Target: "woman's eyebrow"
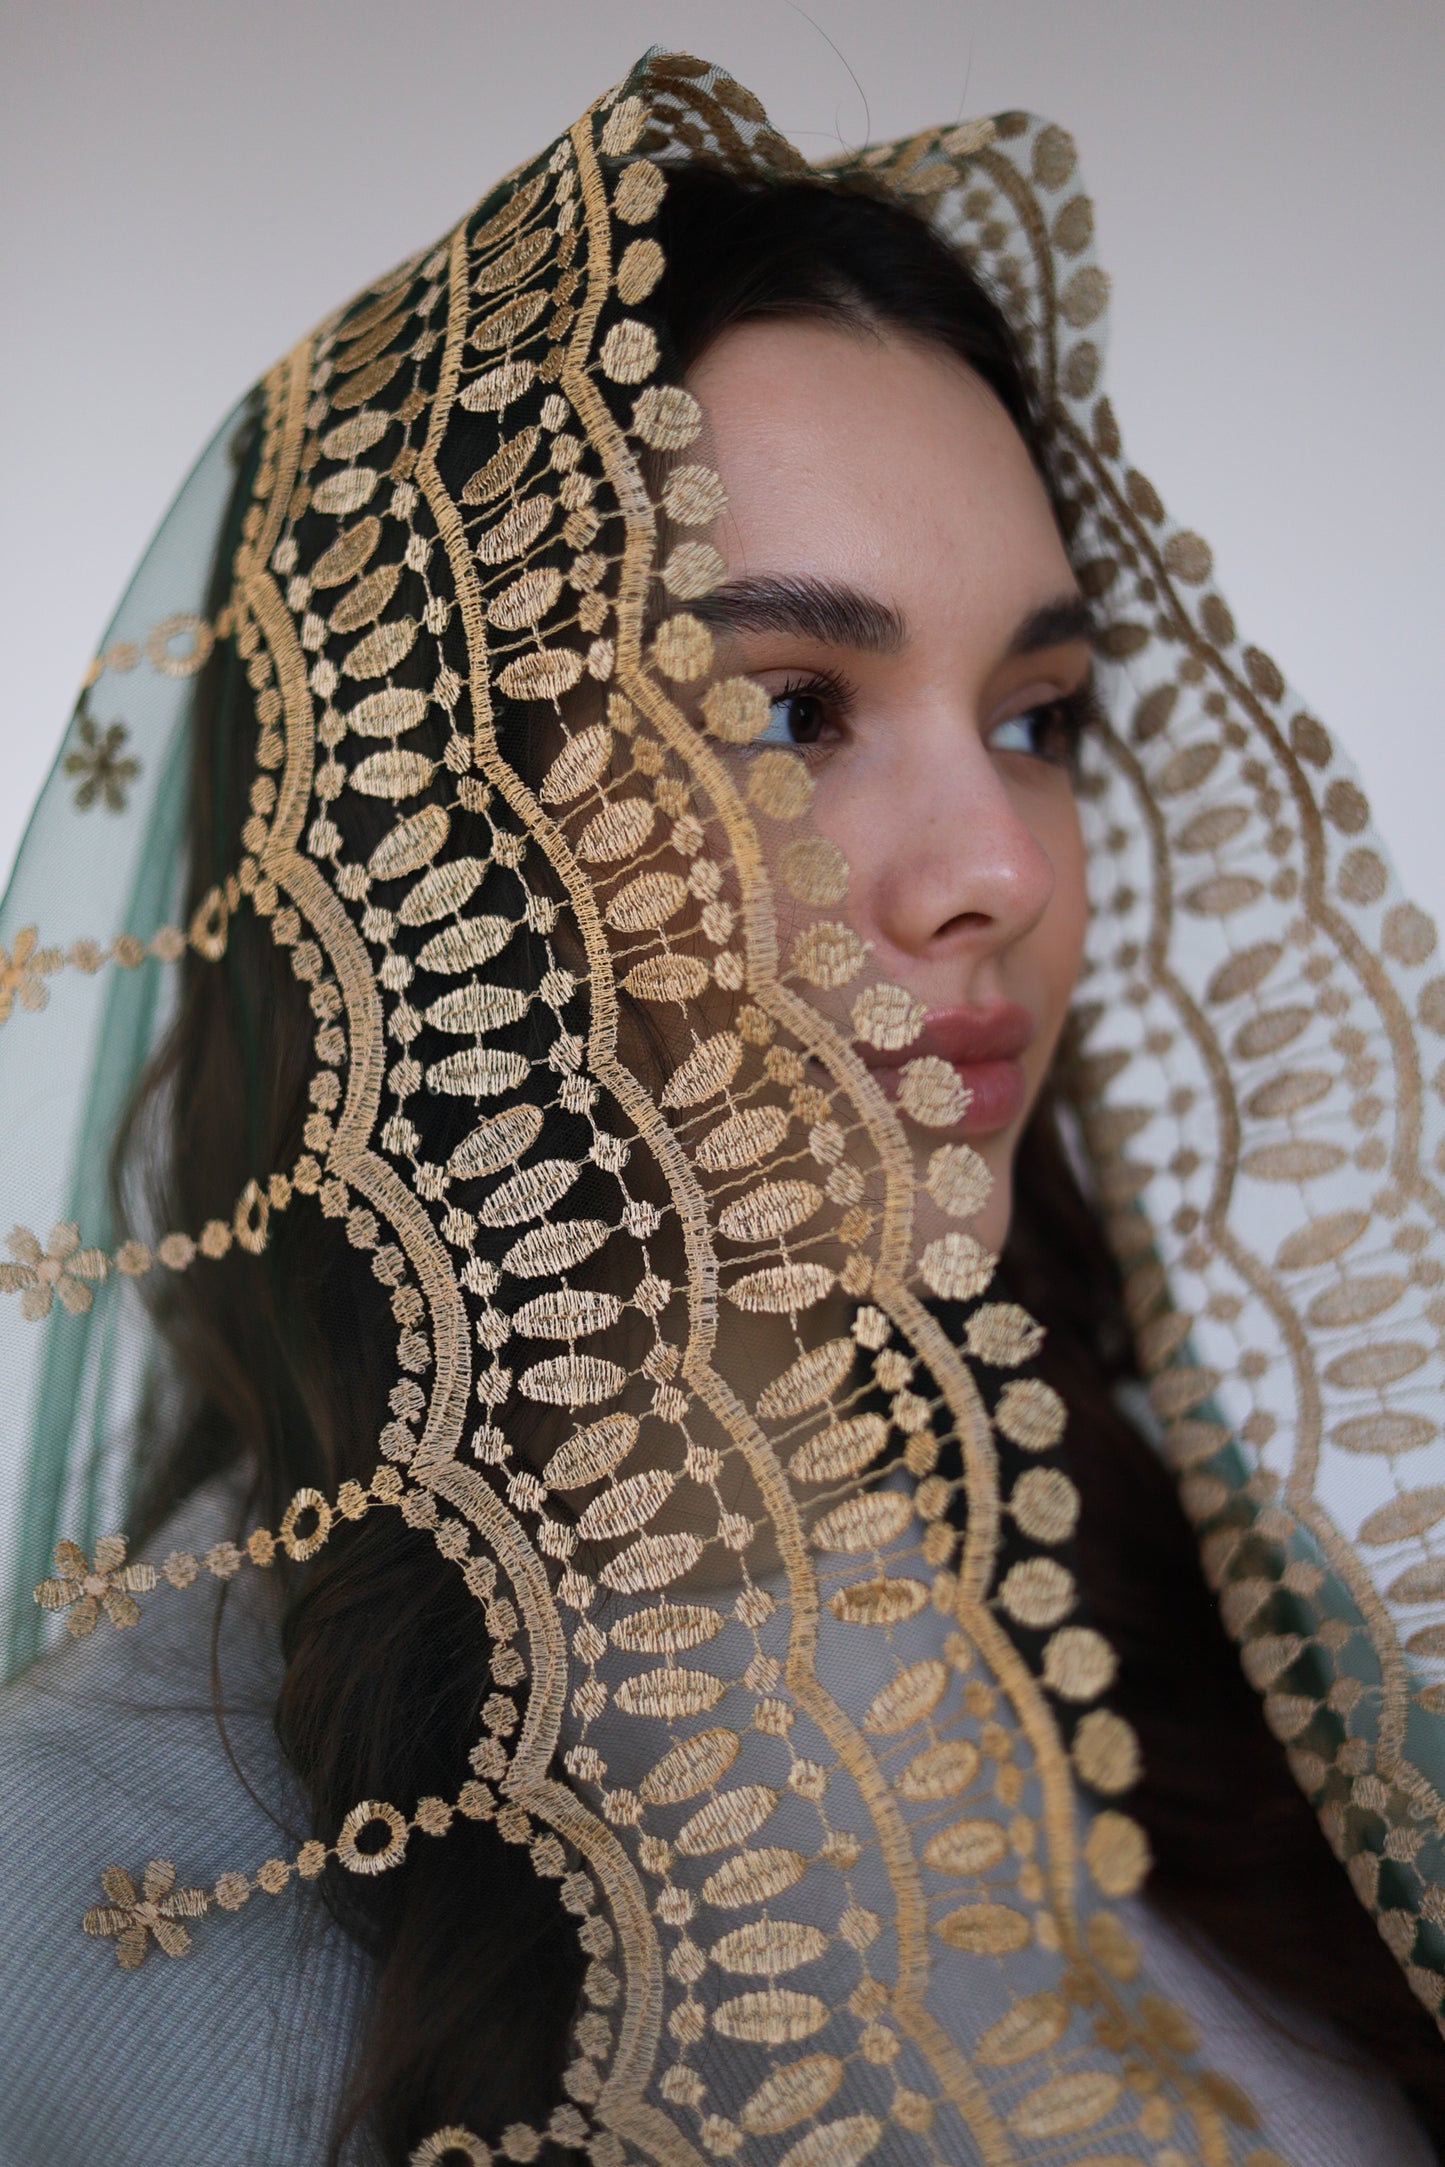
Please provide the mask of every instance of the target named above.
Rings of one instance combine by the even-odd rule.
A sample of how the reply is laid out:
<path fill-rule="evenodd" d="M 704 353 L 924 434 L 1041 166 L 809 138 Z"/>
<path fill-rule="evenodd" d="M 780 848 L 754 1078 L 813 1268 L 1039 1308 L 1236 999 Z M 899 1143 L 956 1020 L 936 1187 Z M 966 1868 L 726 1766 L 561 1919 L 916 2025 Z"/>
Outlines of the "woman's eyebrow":
<path fill-rule="evenodd" d="M 696 615 L 712 625 L 735 632 L 780 632 L 868 652 L 887 654 L 901 650 L 908 638 L 907 622 L 895 606 L 843 583 L 807 577 L 764 574 L 731 579 L 692 604 Z"/>
<path fill-rule="evenodd" d="M 1057 597 L 1029 613 L 1019 624 L 1009 644 L 1008 652 L 1011 657 L 1028 655 L 1059 646 L 1081 641 L 1093 646 L 1097 642 L 1098 626 L 1090 606 L 1080 594 L 1071 591 Z"/>

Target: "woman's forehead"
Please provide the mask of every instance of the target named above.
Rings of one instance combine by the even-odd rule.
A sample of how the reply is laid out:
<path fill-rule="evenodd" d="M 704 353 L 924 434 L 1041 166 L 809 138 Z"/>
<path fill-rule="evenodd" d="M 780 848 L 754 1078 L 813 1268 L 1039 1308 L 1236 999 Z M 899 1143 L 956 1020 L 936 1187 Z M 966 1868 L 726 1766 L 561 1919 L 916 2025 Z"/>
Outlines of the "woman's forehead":
<path fill-rule="evenodd" d="M 1071 586 L 1068 560 L 1044 486 L 1016 428 L 990 388 L 951 354 L 914 339 L 814 321 L 748 323 L 724 334 L 703 356 L 690 379 L 704 411 L 704 449 L 721 476 L 729 502 L 713 533 L 731 575 L 804 577 L 849 587 L 891 603 L 912 630 L 922 632 L 942 613 L 951 618 L 963 594 L 1011 629 L 1022 613 Z"/>

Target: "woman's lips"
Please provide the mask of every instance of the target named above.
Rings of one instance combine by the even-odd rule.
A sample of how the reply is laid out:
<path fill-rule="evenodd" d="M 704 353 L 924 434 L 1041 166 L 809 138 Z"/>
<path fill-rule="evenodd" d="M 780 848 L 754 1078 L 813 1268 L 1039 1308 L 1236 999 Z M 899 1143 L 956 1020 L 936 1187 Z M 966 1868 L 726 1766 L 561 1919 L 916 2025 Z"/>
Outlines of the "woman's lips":
<path fill-rule="evenodd" d="M 894 1055 L 868 1050 L 865 1057 L 886 1097 L 896 1097 L 902 1066 L 921 1055 L 932 1055 L 950 1063 L 970 1097 L 960 1126 L 967 1135 L 988 1135 L 1009 1127 L 1020 1115 L 1026 1099 L 1026 1083 L 1020 1058 L 1031 1042 L 1036 1028 L 1028 1011 L 1014 1003 L 986 1009 L 954 1008 L 929 1011 L 922 1036 Z"/>

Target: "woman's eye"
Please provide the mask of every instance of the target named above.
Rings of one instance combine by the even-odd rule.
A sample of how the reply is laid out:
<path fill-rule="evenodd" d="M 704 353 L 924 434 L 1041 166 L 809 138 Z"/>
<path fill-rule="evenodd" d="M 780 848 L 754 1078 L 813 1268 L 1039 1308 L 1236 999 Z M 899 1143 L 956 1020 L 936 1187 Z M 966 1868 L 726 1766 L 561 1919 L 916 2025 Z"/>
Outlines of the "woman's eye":
<path fill-rule="evenodd" d="M 1068 701 L 1042 703 L 997 725 L 989 736 L 990 748 L 998 752 L 1019 753 L 1057 763 L 1071 758 L 1075 735 Z"/>
<path fill-rule="evenodd" d="M 753 743 L 763 745 L 813 745 L 821 742 L 826 724 L 825 706 L 820 694 L 807 692 L 784 692 L 770 699 L 770 719 L 762 734 Z"/>

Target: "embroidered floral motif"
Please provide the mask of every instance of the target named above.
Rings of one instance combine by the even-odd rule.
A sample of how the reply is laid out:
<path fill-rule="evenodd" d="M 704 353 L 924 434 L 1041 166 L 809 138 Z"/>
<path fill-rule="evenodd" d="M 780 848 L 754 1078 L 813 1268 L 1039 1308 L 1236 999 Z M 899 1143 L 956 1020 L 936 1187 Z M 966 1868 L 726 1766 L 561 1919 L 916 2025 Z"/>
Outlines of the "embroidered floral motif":
<path fill-rule="evenodd" d="M 49 957 L 37 948 L 38 936 L 36 926 L 26 926 L 17 931 L 10 952 L 0 945 L 0 1024 L 7 1020 L 16 1002 L 25 1010 L 33 1012 L 43 1008 L 48 998 L 48 990 L 39 974 L 39 964 Z"/>
<path fill-rule="evenodd" d="M 110 1903 L 88 1909 L 82 1921 L 84 1931 L 95 1938 L 115 1938 L 117 1961 L 123 1969 L 135 1970 L 147 1956 L 151 1937 L 168 1956 L 182 1958 L 191 1948 L 191 1937 L 182 1920 L 202 1916 L 208 1908 L 208 1897 L 200 1888 L 175 1888 L 176 1868 L 169 1860 L 150 1861 L 145 1870 L 139 1896 L 131 1876 L 121 1867 L 110 1865 L 100 1878 Z"/>
<path fill-rule="evenodd" d="M 140 761 L 121 752 L 130 734 L 126 725 L 118 720 L 101 729 L 82 701 L 77 721 L 79 744 L 64 756 L 64 772 L 80 779 L 73 798 L 77 810 L 88 811 L 99 799 L 113 813 L 125 810 L 128 786 L 140 773 Z"/>
<path fill-rule="evenodd" d="M 54 1296 L 70 1314 L 80 1314 L 90 1309 L 94 1290 L 84 1282 L 104 1280 L 110 1263 L 103 1250 L 81 1247 L 79 1232 L 73 1223 L 62 1222 L 52 1229 L 44 1250 L 34 1232 L 24 1227 L 14 1227 L 6 1242 L 13 1262 L 0 1264 L 0 1292 L 20 1292 L 22 1315 L 35 1322 L 49 1314 Z"/>
<path fill-rule="evenodd" d="M 155 1566 L 147 1563 L 125 1564 L 126 1539 L 112 1534 L 98 1539 L 92 1564 L 74 1541 L 60 1540 L 53 1553 L 57 1576 L 43 1581 L 35 1591 L 35 1600 L 44 1610 L 66 1612 L 66 1626 L 74 1638 L 86 1637 L 95 1629 L 102 1607 L 113 1626 L 119 1630 L 137 1623 L 140 1613 L 134 1595 L 153 1591 L 157 1578 Z"/>

